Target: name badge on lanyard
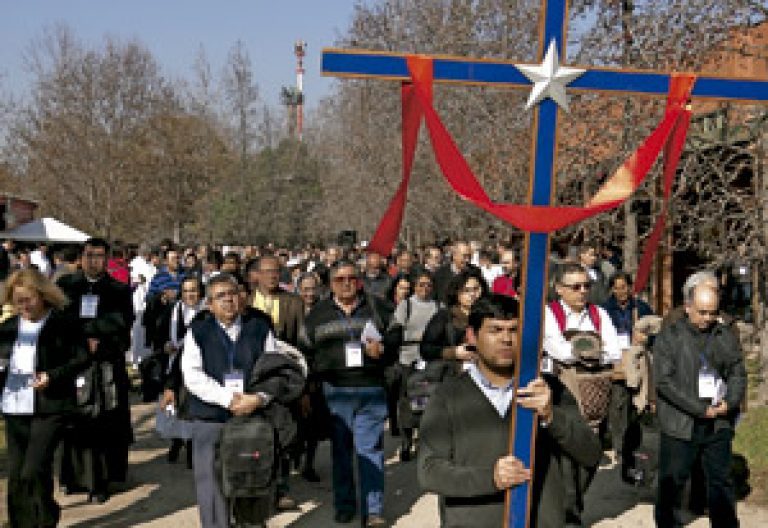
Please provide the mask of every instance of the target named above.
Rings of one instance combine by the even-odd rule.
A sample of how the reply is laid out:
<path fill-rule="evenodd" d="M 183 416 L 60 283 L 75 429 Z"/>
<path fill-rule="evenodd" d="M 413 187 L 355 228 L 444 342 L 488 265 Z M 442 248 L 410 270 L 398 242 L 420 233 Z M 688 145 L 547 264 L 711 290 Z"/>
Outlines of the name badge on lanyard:
<path fill-rule="evenodd" d="M 244 393 L 244 375 L 242 370 L 232 369 L 224 374 L 224 386 L 233 392 L 238 393 Z"/>
<path fill-rule="evenodd" d="M 630 340 L 630 335 L 627 333 L 618 333 L 618 344 L 619 350 L 626 350 L 630 348 L 631 341 Z"/>
<path fill-rule="evenodd" d="M 362 343 L 358 341 L 345 342 L 345 359 L 346 367 L 348 368 L 363 367 L 363 358 Z"/>
<path fill-rule="evenodd" d="M 716 397 L 717 391 L 717 377 L 714 371 L 706 367 L 699 370 L 698 383 L 698 388 L 699 398 L 712 400 Z"/>
<path fill-rule="evenodd" d="M 87 294 L 81 296 L 80 317 L 83 318 L 95 318 L 97 314 L 99 299 L 99 295 Z"/>
<path fill-rule="evenodd" d="M 225 373 L 223 379 L 224 383 L 224 387 L 232 392 L 244 394 L 244 371 L 235 368 L 236 344 L 224 330 L 223 328 L 218 327 L 219 336 L 223 345 L 227 352 L 229 369 Z"/>
<path fill-rule="evenodd" d="M 718 405 L 720 401 L 725 394 L 725 384 L 714 368 L 710 366 L 707 360 L 708 353 L 700 353 L 700 368 L 698 378 L 698 392 L 699 398 L 710 400 L 713 405 Z M 711 341 L 711 335 L 707 336 L 706 350 L 709 350 Z"/>

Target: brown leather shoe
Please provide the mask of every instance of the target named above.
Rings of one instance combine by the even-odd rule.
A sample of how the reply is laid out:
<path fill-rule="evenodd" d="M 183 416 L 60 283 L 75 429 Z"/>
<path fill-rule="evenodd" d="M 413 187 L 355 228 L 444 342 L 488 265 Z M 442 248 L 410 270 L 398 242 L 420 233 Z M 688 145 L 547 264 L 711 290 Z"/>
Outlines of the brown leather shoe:
<path fill-rule="evenodd" d="M 368 515 L 365 526 L 368 528 L 373 528 L 384 527 L 389 526 L 385 518 L 379 515 Z"/>
<path fill-rule="evenodd" d="M 276 507 L 278 511 L 291 511 L 299 509 L 296 500 L 288 496 L 283 496 L 278 499 Z"/>

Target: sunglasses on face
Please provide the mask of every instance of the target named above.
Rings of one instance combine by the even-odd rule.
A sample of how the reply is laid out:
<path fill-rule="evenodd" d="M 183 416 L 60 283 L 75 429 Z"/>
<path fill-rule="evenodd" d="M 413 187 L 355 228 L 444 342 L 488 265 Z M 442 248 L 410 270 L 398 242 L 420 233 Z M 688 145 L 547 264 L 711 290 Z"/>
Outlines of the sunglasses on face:
<path fill-rule="evenodd" d="M 571 290 L 575 292 L 580 290 L 583 291 L 588 291 L 590 287 L 590 283 L 588 282 L 584 282 L 582 283 L 562 284 L 562 286 Z"/>

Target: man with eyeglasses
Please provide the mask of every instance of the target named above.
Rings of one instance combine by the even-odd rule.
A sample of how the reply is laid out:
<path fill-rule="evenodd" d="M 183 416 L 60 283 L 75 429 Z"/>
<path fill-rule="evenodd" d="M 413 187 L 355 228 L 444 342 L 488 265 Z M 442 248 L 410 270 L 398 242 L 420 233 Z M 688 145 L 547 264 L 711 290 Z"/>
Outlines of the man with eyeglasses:
<path fill-rule="evenodd" d="M 558 298 L 547 305 L 545 311 L 543 349 L 546 357 L 553 361 L 552 369 L 545 369 L 553 373 L 569 368 L 577 362 L 579 354 L 574 352 L 573 335 L 591 335 L 595 337 L 591 343 L 599 343 L 600 350 L 592 350 L 592 355 L 599 352 L 601 363 L 607 366 L 621 361 L 621 352 L 617 332 L 608 314 L 603 308 L 587 302 L 590 283 L 587 271 L 578 263 L 566 262 L 557 268 L 555 279 L 555 286 Z M 568 526 L 581 526 L 581 516 L 583 509 L 583 498 L 597 468 L 583 468 L 574 461 L 563 461 L 563 471 L 572 474 L 567 480 L 569 489 L 566 494 L 566 517 Z M 607 403 L 610 393 L 610 380 L 607 384 L 602 382 L 603 400 Z M 584 410 L 584 405 L 579 391 L 569 387 Z M 595 417 L 592 422 L 605 418 Z M 607 413 L 607 405 L 601 410 Z"/>
<path fill-rule="evenodd" d="M 231 274 L 222 273 L 211 278 L 206 286 L 207 305 L 212 316 L 193 321 L 184 338 L 181 365 L 184 383 L 189 393 L 186 415 L 190 422 L 195 483 L 201 525 L 206 528 L 224 528 L 230 526 L 230 509 L 222 493 L 221 486 L 215 472 L 215 447 L 225 423 L 233 416 L 248 416 L 256 410 L 269 404 L 272 396 L 262 393 L 246 393 L 246 386 L 254 364 L 265 351 L 275 350 L 274 336 L 265 317 L 247 312 L 240 313 L 238 282 Z M 235 517 L 250 512 L 245 504 L 236 503 L 233 508 Z M 259 526 L 263 519 L 258 519 L 255 526 Z M 243 523 L 247 519 L 235 519 Z"/>
<path fill-rule="evenodd" d="M 683 526 L 680 512 L 683 489 L 697 455 L 701 455 L 706 480 L 710 522 L 713 528 L 738 526 L 735 503 L 735 493 L 731 474 L 732 442 L 735 424 L 746 389 L 746 373 L 739 340 L 728 327 L 717 321 L 719 303 L 717 290 L 704 284 L 691 288 L 684 299 L 686 316 L 661 330 L 654 343 L 654 369 L 660 430 L 659 467 L 659 483 L 655 511 L 656 524 L 661 527 Z"/>
<path fill-rule="evenodd" d="M 381 338 L 388 322 L 381 318 L 384 303 L 374 296 L 360 294 L 358 273 L 354 263 L 342 260 L 335 263 L 329 270 L 331 297 L 318 302 L 306 316 L 299 341 L 310 363 L 311 376 L 322 382 L 323 391 L 332 416 L 331 433 L 335 522 L 348 523 L 353 520 L 357 507 L 352 456 L 357 456 L 361 497 L 361 511 L 365 526 L 375 527 L 388 525 L 383 517 L 384 471 L 383 435 L 387 412 L 384 384 L 385 353 Z"/>
<path fill-rule="evenodd" d="M 90 502 L 104 503 L 108 498 L 110 482 L 124 482 L 128 465 L 128 447 L 133 441 L 128 393 L 130 385 L 125 364 L 125 353 L 130 346 L 130 333 L 134 317 L 130 287 L 113 279 L 107 272 L 108 241 L 98 238 L 91 238 L 85 243 L 81 256 L 81 271 L 61 277 L 58 284 L 70 300 L 67 310 L 79 321 L 93 360 L 93 375 L 88 375 L 93 384 L 95 393 L 104 395 L 97 409 L 79 417 L 66 441 L 62 459 L 60 485 L 70 492 L 88 490 Z M 86 373 L 77 379 L 78 388 L 86 385 Z"/>
<path fill-rule="evenodd" d="M 568 364 L 575 360 L 571 343 L 564 335 L 568 330 L 589 331 L 599 334 L 605 363 L 621 361 L 621 352 L 617 332 L 608 313 L 602 307 L 586 302 L 591 284 L 587 272 L 579 263 L 565 263 L 556 271 L 555 284 L 558 299 L 546 307 L 543 348 L 546 354 L 554 360 Z"/>

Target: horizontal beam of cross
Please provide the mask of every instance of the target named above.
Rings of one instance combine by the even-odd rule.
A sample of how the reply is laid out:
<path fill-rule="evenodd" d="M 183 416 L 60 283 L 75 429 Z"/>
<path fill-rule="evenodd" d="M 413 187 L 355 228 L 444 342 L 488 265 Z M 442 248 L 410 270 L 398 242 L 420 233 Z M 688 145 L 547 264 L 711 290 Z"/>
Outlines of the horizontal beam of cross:
<path fill-rule="evenodd" d="M 468 59 L 456 57 L 435 56 L 433 62 L 434 82 L 516 88 L 528 88 L 532 84 L 520 72 L 510 60 Z M 383 52 L 324 49 L 322 57 L 322 73 L 327 76 L 354 78 L 372 78 L 404 81 L 410 78 L 406 61 L 407 55 Z M 568 85 L 568 90 L 576 92 L 584 90 L 612 93 L 667 96 L 669 87 L 669 74 L 651 71 L 632 71 L 604 68 L 587 68 L 586 73 Z M 709 98 L 737 102 L 768 101 L 768 79 L 731 78 L 707 76 L 698 76 L 691 96 L 698 98 Z"/>

